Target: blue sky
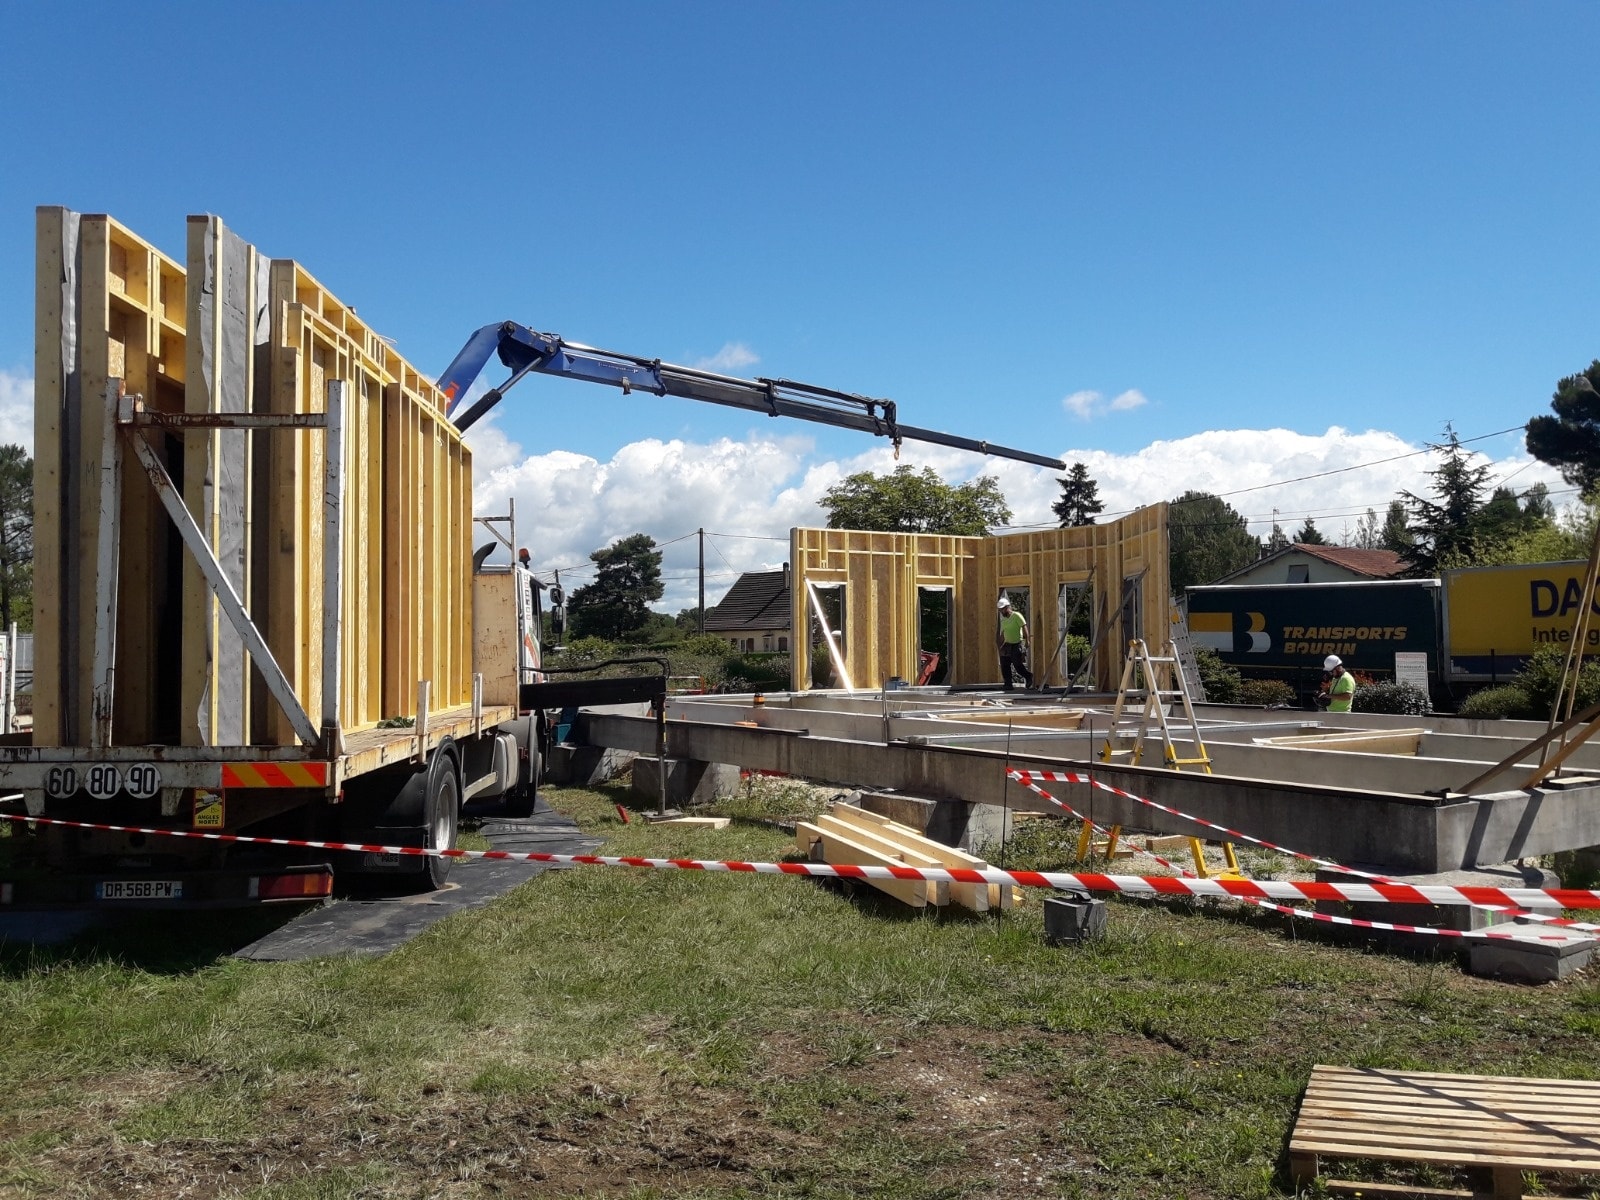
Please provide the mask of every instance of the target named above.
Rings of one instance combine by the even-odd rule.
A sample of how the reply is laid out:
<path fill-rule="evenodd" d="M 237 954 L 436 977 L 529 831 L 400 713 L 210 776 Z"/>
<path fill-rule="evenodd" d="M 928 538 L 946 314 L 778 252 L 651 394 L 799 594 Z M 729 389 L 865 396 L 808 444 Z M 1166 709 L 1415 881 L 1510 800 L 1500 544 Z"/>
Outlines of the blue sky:
<path fill-rule="evenodd" d="M 1600 354 L 1600 108 L 1582 60 L 1600 41 L 1600 7 L 1589 3 L 1495 4 L 618 5 L 51 5 L 13 0 L 0 8 L 0 280 L 0 426 L 32 374 L 33 206 L 44 203 L 110 213 L 180 258 L 186 214 L 211 210 L 269 254 L 297 258 L 426 371 L 437 373 L 479 324 L 510 318 L 592 345 L 895 398 L 906 421 L 1088 461 L 1113 508 L 1288 479 L 1420 448 L 1450 421 L 1464 438 L 1513 427 L 1546 408 L 1555 382 Z M 546 558 L 575 561 L 635 523 L 663 540 L 698 526 L 769 538 L 818 519 L 815 496 L 842 472 L 888 463 L 861 435 L 536 379 L 515 390 L 492 425 L 476 432 L 482 504 L 514 495 Z M 1235 505 L 1258 522 L 1314 515 L 1326 533 L 1423 480 L 1418 459 L 1241 497 Z M 1019 524 L 1049 520 L 1050 476 L 957 454 L 909 449 L 904 459 L 960 479 L 998 468 Z M 1476 444 L 1515 486 L 1549 478 L 1510 435 Z M 725 540 L 728 572 L 782 561 L 780 543 Z"/>

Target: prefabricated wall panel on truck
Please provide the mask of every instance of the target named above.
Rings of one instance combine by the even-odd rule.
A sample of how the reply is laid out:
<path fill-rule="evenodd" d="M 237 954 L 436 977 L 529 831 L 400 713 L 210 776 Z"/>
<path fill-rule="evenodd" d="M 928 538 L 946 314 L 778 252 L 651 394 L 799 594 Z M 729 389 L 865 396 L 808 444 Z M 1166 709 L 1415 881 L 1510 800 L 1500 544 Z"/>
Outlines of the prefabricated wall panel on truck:
<path fill-rule="evenodd" d="M 182 264 L 110 218 L 45 206 L 37 220 L 35 399 L 35 746 L 86 746 L 90 732 L 101 474 L 108 450 L 103 400 L 108 379 L 119 379 L 154 412 L 323 412 L 329 381 L 344 383 L 338 722 L 347 734 L 375 728 L 385 718 L 416 717 L 418 682 L 428 680 L 434 713 L 468 704 L 472 694 L 471 460 L 433 385 L 295 261 L 268 259 L 212 216 L 190 217 Z M 294 744 L 298 741 L 194 563 L 182 549 L 147 477 L 125 461 L 120 487 L 112 744 L 214 746 Z M 307 713 L 321 714 L 324 430 L 168 429 L 150 438 L 233 587 L 244 601 Z"/>

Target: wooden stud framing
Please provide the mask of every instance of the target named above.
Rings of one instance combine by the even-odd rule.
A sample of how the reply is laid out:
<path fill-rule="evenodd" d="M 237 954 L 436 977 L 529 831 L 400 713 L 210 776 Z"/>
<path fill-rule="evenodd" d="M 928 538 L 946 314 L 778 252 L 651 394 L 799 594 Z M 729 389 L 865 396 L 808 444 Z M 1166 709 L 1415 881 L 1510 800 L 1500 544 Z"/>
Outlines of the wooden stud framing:
<path fill-rule="evenodd" d="M 37 218 L 35 379 L 36 497 L 36 742 L 85 746 L 92 730 L 96 564 L 102 562 L 101 481 L 107 441 L 98 407 L 109 381 L 120 379 L 148 413 L 190 418 L 184 427 L 146 420 L 139 436 L 175 480 L 209 552 L 265 637 L 302 708 L 347 733 L 374 728 L 383 717 L 415 716 L 417 680 L 430 679 L 435 712 L 468 705 L 472 700 L 471 458 L 432 384 L 294 261 L 268 260 L 213 217 L 190 217 L 186 264 L 180 265 L 108 217 L 42 207 Z M 261 674 L 197 568 L 173 561 L 172 527 L 148 483 L 134 470 L 120 482 L 116 608 L 112 658 L 114 739 L 118 744 L 299 744 L 301 735 L 267 697 Z M 297 418 L 324 413 L 328 383 L 343 384 L 343 446 L 330 462 L 325 431 Z M 325 545 L 330 478 L 337 479 L 339 520 L 333 545 Z M 339 574 L 336 621 L 325 612 L 323 579 Z M 251 428 L 205 426 L 209 414 L 244 415 Z M 268 415 L 288 418 L 300 428 L 267 429 Z"/>
<path fill-rule="evenodd" d="M 1113 678 L 1129 636 L 1142 636 L 1155 645 L 1165 642 L 1168 614 L 1167 505 L 1158 503 L 1110 524 L 981 538 L 802 528 L 791 531 L 793 689 L 804 690 L 811 677 L 808 586 L 845 588 L 846 668 L 856 687 L 876 688 L 892 676 L 917 677 L 918 589 L 949 589 L 952 609 L 949 683 L 994 683 L 1001 678 L 994 644 L 995 600 L 1001 587 L 1030 589 L 1029 621 L 1034 647 L 1032 663 L 1040 684 L 1064 685 L 1064 677 L 1044 678 L 1056 643 L 1061 585 L 1092 581 L 1094 610 L 1117 618 L 1124 580 L 1142 576 L 1141 629 L 1131 634 L 1117 627 L 1096 649 L 1095 676 L 1107 684 Z"/>
<path fill-rule="evenodd" d="M 36 681 L 35 741 L 40 744 L 87 745 L 92 722 L 91 670 L 95 633 L 94 570 L 82 567 L 99 561 L 99 479 L 109 459 L 99 404 L 111 380 L 121 379 L 127 391 L 142 394 L 151 411 L 174 412 L 184 408 L 187 285 L 184 268 L 108 216 L 81 214 L 46 206 L 37 213 L 35 389 L 35 541 L 43 549 L 35 568 L 36 652 L 44 668 Z M 115 648 L 114 726 L 119 740 L 135 744 L 176 736 L 177 598 L 167 595 L 168 536 L 149 486 L 134 473 L 123 478 L 117 527 L 121 545 Z"/>

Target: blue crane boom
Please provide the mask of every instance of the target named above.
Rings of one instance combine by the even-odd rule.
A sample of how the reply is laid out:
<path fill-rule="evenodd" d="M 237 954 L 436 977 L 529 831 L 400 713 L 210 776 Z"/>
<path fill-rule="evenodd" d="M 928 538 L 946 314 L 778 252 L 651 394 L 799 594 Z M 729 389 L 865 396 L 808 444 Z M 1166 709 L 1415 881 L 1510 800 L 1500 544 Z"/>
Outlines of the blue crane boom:
<path fill-rule="evenodd" d="M 890 438 L 897 448 L 905 438 L 1007 458 L 1054 469 L 1066 468 L 1061 459 L 899 423 L 894 402 L 778 379 L 747 380 L 631 355 L 583 346 L 509 321 L 476 330 L 439 380 L 455 425 L 464 431 L 489 411 L 515 383 L 534 372 L 619 387 L 625 394 L 634 390 L 713 403 L 778 417 L 785 416 L 862 431 Z M 457 415 L 454 407 L 484 370 L 493 354 L 513 373 L 504 383 L 486 392 Z"/>

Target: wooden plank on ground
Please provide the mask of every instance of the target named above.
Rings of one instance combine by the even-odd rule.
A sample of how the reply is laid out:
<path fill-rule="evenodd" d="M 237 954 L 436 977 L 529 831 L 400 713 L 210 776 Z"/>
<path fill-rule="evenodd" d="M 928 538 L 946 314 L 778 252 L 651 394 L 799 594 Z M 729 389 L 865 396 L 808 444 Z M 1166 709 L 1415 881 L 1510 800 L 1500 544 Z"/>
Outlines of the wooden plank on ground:
<path fill-rule="evenodd" d="M 927 855 L 941 866 L 985 870 L 991 866 L 982 859 L 924 836 L 911 829 L 877 813 L 845 803 L 835 803 L 830 806 L 830 813 L 859 827 L 889 838 L 898 846 Z M 1014 901 L 1014 886 L 1009 884 L 988 884 L 988 908 L 1012 908 Z"/>
<path fill-rule="evenodd" d="M 914 848 L 899 845 L 892 838 L 849 822 L 831 814 L 823 814 L 816 823 L 825 832 L 833 832 L 866 845 L 890 857 L 899 858 L 905 865 L 922 868 L 941 868 L 945 865 L 937 859 Z M 950 882 L 946 884 L 951 903 L 979 912 L 988 911 L 988 885 Z"/>
<path fill-rule="evenodd" d="M 887 867 L 900 867 L 906 864 L 865 844 L 864 840 L 801 823 L 808 832 L 814 828 L 822 846 L 824 861 L 831 865 L 849 865 Z M 913 907 L 922 908 L 929 904 L 942 905 L 948 903 L 948 884 L 916 880 L 888 880 L 872 879 L 865 882 Z M 797 826 L 797 843 L 802 836 Z"/>

